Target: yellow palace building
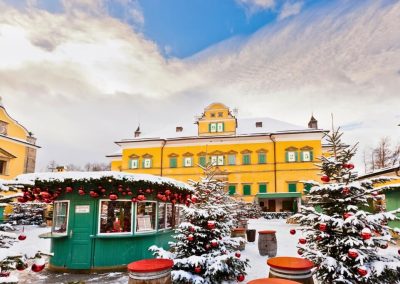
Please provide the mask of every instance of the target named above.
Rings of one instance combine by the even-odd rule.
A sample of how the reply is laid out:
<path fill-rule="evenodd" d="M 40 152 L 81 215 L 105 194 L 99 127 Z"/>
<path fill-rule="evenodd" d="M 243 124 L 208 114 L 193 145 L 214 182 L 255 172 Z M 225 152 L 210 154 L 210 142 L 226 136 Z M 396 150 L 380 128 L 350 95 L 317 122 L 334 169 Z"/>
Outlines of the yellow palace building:
<path fill-rule="evenodd" d="M 111 159 L 111 170 L 135 173 L 145 173 L 169 177 L 183 181 L 190 179 L 197 180 L 203 175 L 202 169 L 196 165 L 214 164 L 217 168 L 217 179 L 226 181 L 228 193 L 249 202 L 258 201 L 265 211 L 273 212 L 288 211 L 295 211 L 299 204 L 304 187 L 300 181 L 314 179 L 318 179 L 317 157 L 322 155 L 322 146 L 321 141 L 326 131 L 319 129 L 316 120 L 312 117 L 307 127 L 301 127 L 267 117 L 247 119 L 238 119 L 228 107 L 220 103 L 214 103 L 205 108 L 204 113 L 198 117 L 195 124 L 179 125 L 169 131 L 165 129 L 154 135 L 142 135 L 138 127 L 133 138 L 114 142 L 121 148 L 118 153 L 106 156 Z"/>
<path fill-rule="evenodd" d="M 20 174 L 27 173 L 31 173 L 35 171 L 36 157 L 36 150 L 41 147 L 36 145 L 36 139 L 28 130 L 9 115 L 3 105 L 0 96 L 0 179 L 11 179 Z"/>

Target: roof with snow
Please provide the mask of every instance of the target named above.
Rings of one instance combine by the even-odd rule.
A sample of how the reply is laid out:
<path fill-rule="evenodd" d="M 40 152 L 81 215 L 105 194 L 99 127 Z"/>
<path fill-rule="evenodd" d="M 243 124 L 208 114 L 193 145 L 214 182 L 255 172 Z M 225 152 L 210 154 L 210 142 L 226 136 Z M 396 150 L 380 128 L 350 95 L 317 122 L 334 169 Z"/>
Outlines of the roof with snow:
<path fill-rule="evenodd" d="M 34 185 L 36 181 L 45 182 L 63 182 L 67 180 L 78 181 L 86 181 L 97 180 L 105 178 L 112 178 L 116 180 L 120 180 L 132 182 L 147 182 L 161 185 L 168 184 L 179 189 L 188 191 L 193 192 L 194 190 L 191 186 L 185 183 L 169 178 L 157 176 L 146 174 L 134 174 L 112 171 L 100 171 L 98 172 L 52 172 L 36 173 L 24 174 L 17 176 L 14 180 L 9 182 L 9 184 Z"/>
<path fill-rule="evenodd" d="M 387 167 L 386 168 L 378 169 L 374 171 L 361 175 L 358 176 L 357 179 L 363 179 L 378 176 L 380 175 L 393 173 L 394 174 L 400 174 L 400 163 L 399 165 Z M 399 178 L 400 180 L 400 177 L 398 177 Z"/>

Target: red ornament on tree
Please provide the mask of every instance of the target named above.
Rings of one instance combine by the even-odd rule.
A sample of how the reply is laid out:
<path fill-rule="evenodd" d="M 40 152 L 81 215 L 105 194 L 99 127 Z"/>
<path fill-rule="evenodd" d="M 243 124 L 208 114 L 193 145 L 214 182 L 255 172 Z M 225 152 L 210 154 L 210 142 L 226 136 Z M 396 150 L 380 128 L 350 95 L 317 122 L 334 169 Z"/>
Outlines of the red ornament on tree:
<path fill-rule="evenodd" d="M 199 274 L 202 270 L 200 266 L 196 266 L 194 269 L 195 273 Z"/>
<path fill-rule="evenodd" d="M 216 240 L 212 240 L 211 243 L 212 247 L 217 247 L 218 246 L 218 242 Z"/>
<path fill-rule="evenodd" d="M 191 200 L 193 203 L 197 203 L 198 199 L 197 196 L 192 196 Z"/>
<path fill-rule="evenodd" d="M 303 253 L 303 250 L 302 249 L 298 249 L 297 253 L 300 255 L 304 254 Z"/>
<path fill-rule="evenodd" d="M 10 276 L 10 272 L 8 271 L 1 271 L 0 273 L 0 277 L 9 277 Z M 6 281 L 5 283 L 7 283 Z"/>
<path fill-rule="evenodd" d="M 321 236 L 317 236 L 316 239 L 317 241 L 321 241 L 322 239 L 322 237 Z"/>
<path fill-rule="evenodd" d="M 343 194 L 346 195 L 350 193 L 350 189 L 347 187 L 345 187 L 342 191 Z"/>
<path fill-rule="evenodd" d="M 207 228 L 211 230 L 215 228 L 215 221 L 208 221 L 207 224 Z"/>
<path fill-rule="evenodd" d="M 291 235 L 295 235 L 296 234 L 296 230 L 295 229 L 291 229 L 290 232 Z"/>
<path fill-rule="evenodd" d="M 195 230 L 196 229 L 192 226 L 190 226 L 189 229 L 190 232 L 194 232 Z"/>
<path fill-rule="evenodd" d="M 327 175 L 323 175 L 321 178 L 322 181 L 325 182 L 329 182 L 330 180 L 330 179 Z"/>
<path fill-rule="evenodd" d="M 146 193 L 151 193 L 153 191 L 150 189 L 146 189 Z"/>
<path fill-rule="evenodd" d="M 68 186 L 68 187 L 65 188 L 65 190 L 67 193 L 71 193 L 73 190 L 73 188 Z"/>
<path fill-rule="evenodd" d="M 240 282 L 244 281 L 245 277 L 243 274 L 239 274 L 237 277 L 237 280 Z"/>
<path fill-rule="evenodd" d="M 171 193 L 171 191 L 167 189 L 166 191 L 165 189 L 165 195 L 169 196 Z"/>
<path fill-rule="evenodd" d="M 301 244 L 306 244 L 307 241 L 305 240 L 307 239 L 301 238 L 299 240 L 300 245 Z"/>
<path fill-rule="evenodd" d="M 350 163 L 342 165 L 346 168 L 351 170 L 354 169 L 354 164 Z"/>
<path fill-rule="evenodd" d="M 135 203 L 137 202 L 137 199 L 136 198 L 132 198 L 131 201 Z"/>
<path fill-rule="evenodd" d="M 326 231 L 327 227 L 327 224 L 325 223 L 320 223 L 319 226 L 319 230 L 322 231 Z"/>
<path fill-rule="evenodd" d="M 360 276 L 364 276 L 368 274 L 368 271 L 365 266 L 362 266 L 358 268 L 357 271 Z"/>
<path fill-rule="evenodd" d="M 18 197 L 17 200 L 18 202 L 23 203 L 27 202 L 28 201 L 26 197 Z"/>
<path fill-rule="evenodd" d="M 357 250 L 353 249 L 349 249 L 348 254 L 349 257 L 353 259 L 357 258 L 359 254 L 358 254 Z"/>
<path fill-rule="evenodd" d="M 242 257 L 241 256 L 241 255 L 240 251 L 236 251 L 238 252 L 235 252 L 235 256 L 238 258 Z"/>
<path fill-rule="evenodd" d="M 18 235 L 18 240 L 22 241 L 26 239 L 27 237 L 23 232 L 24 232 L 24 228 L 23 231 L 19 236 Z"/>
<path fill-rule="evenodd" d="M 109 199 L 113 201 L 117 200 L 118 199 L 118 195 L 114 193 L 112 193 L 109 195 Z"/>
<path fill-rule="evenodd" d="M 361 238 L 362 236 L 363 240 L 367 240 L 371 238 L 372 234 L 370 229 L 368 228 L 364 228 L 361 232 Z"/>
<path fill-rule="evenodd" d="M 142 201 L 146 199 L 146 197 L 142 194 L 141 194 L 137 196 L 137 200 Z"/>
<path fill-rule="evenodd" d="M 79 189 L 78 192 L 78 194 L 82 196 L 83 195 L 85 195 L 85 191 L 81 189 Z"/>
<path fill-rule="evenodd" d="M 187 238 L 188 241 L 193 241 L 194 239 L 194 237 L 191 233 Z"/>
<path fill-rule="evenodd" d="M 38 272 L 42 271 L 45 267 L 45 262 L 44 258 L 35 258 L 35 260 L 31 268 L 33 272 Z"/>
<path fill-rule="evenodd" d="M 343 217 L 345 220 L 350 217 L 353 216 L 353 213 L 349 212 L 345 212 L 343 215 Z"/>
<path fill-rule="evenodd" d="M 381 244 L 380 247 L 382 249 L 387 249 L 388 247 L 388 243 L 384 243 L 386 244 Z"/>

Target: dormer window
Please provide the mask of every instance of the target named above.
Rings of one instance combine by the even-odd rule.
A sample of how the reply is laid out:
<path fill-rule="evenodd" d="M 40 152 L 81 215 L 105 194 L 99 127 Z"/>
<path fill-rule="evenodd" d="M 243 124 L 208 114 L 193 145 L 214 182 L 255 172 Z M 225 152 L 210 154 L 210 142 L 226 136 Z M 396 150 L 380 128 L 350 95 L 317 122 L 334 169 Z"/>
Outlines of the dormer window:
<path fill-rule="evenodd" d="M 256 127 L 257 128 L 262 128 L 262 122 L 257 122 L 255 123 Z"/>
<path fill-rule="evenodd" d="M 210 115 L 211 117 L 215 117 L 215 113 L 211 113 Z"/>
<path fill-rule="evenodd" d="M 218 117 L 223 117 L 223 112 L 218 112 Z"/>
<path fill-rule="evenodd" d="M 183 131 L 183 127 L 179 126 L 176 127 L 176 132 L 182 132 Z"/>
<path fill-rule="evenodd" d="M 5 135 L 7 135 L 7 127 L 8 123 L 4 121 L 0 121 L 0 134 Z"/>

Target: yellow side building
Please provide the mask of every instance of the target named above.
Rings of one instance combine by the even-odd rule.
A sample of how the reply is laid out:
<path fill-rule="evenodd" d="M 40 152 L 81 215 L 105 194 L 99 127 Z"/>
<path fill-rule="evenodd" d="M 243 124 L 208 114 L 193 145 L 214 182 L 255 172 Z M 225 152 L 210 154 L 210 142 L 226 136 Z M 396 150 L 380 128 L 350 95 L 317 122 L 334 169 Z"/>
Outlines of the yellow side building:
<path fill-rule="evenodd" d="M 221 103 L 214 103 L 205 108 L 194 124 L 179 124 L 173 129 L 162 129 L 159 133 L 143 135 L 138 127 L 133 138 L 114 142 L 121 148 L 118 153 L 109 155 L 112 170 L 135 173 L 145 173 L 169 177 L 186 182 L 188 179 L 197 180 L 203 175 L 202 169 L 197 165 L 214 164 L 217 168 L 217 178 L 227 182 L 227 189 L 230 194 L 249 202 L 256 201 L 268 212 L 294 211 L 298 208 L 304 187 L 300 181 L 314 179 L 318 179 L 317 157 L 322 156 L 322 146 L 321 141 L 326 131 L 318 128 L 316 120 L 312 117 L 307 127 L 301 127 L 267 117 L 246 119 L 239 119 L 228 107 Z"/>
<path fill-rule="evenodd" d="M 31 132 L 30 132 L 23 126 L 11 117 L 7 112 L 1 101 L 1 96 L 0 99 L 0 179 L 12 179 L 20 174 L 27 173 L 31 173 L 35 171 L 36 157 L 36 150 L 41 147 L 36 145 L 36 139 Z"/>

